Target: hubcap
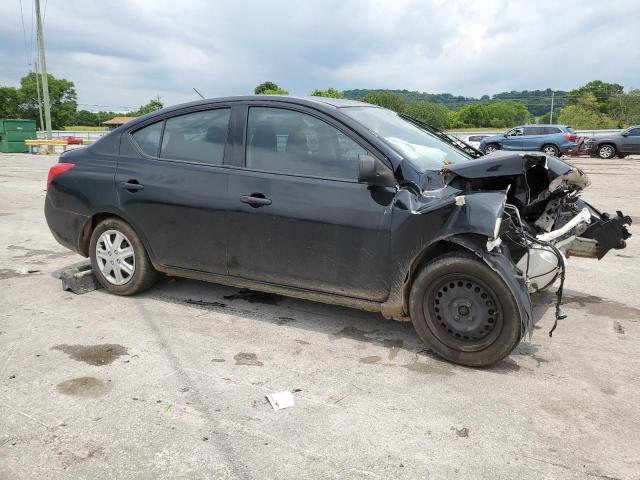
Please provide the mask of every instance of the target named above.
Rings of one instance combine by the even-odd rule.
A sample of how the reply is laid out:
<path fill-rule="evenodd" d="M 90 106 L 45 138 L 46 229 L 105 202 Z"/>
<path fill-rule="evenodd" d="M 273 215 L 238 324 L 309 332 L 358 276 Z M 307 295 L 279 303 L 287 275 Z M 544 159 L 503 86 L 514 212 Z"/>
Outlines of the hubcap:
<path fill-rule="evenodd" d="M 493 343 L 502 330 L 502 314 L 500 306 L 496 301 L 494 292 L 480 280 L 470 276 L 455 275 L 444 279 L 435 288 L 431 288 L 424 301 L 424 308 L 429 328 L 438 339 L 449 347 L 462 351 L 476 351 L 485 348 Z"/>
<path fill-rule="evenodd" d="M 600 148 L 600 156 L 604 158 L 608 158 L 612 157 L 614 153 L 613 148 L 607 145 Z"/>
<path fill-rule="evenodd" d="M 487 146 L 485 149 L 485 153 L 488 154 L 492 153 L 497 149 L 493 146 Z"/>
<path fill-rule="evenodd" d="M 114 230 L 107 230 L 100 236 L 96 245 L 96 260 L 101 273 L 112 285 L 123 285 L 130 281 L 134 274 L 135 270 L 135 258 L 133 248 L 128 238 L 121 232 Z"/>
<path fill-rule="evenodd" d="M 554 147 L 549 146 L 544 148 L 544 153 L 548 155 L 556 156 L 556 151 Z"/>

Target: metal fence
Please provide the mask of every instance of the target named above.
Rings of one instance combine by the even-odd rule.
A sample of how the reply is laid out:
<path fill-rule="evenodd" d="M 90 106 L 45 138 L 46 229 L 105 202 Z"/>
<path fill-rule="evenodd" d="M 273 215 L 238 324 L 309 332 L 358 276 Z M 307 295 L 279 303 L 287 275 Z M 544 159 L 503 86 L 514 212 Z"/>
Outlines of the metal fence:
<path fill-rule="evenodd" d="M 52 133 L 52 139 L 61 138 L 70 136 L 83 139 L 87 144 L 95 141 L 108 132 L 106 131 L 78 131 L 54 130 Z M 600 136 L 614 133 L 618 133 L 622 131 L 621 129 L 611 129 L 609 130 L 576 130 L 577 135 L 582 136 Z M 459 138 L 465 137 L 469 135 L 494 135 L 499 132 L 493 131 L 473 131 L 465 132 L 463 131 L 447 132 Z M 42 131 L 37 132 L 39 138 L 43 139 L 46 138 L 46 133 Z M 505 133 L 508 129 L 504 129 Z"/>
<path fill-rule="evenodd" d="M 623 129 L 611 129 L 607 130 L 574 130 L 578 136 L 582 136 L 593 137 L 606 135 L 621 132 Z M 506 133 L 507 129 L 505 127 L 504 131 L 498 132 L 494 130 L 492 131 L 472 131 L 466 132 L 462 131 L 446 132 L 458 138 L 462 138 L 470 135 L 495 135 L 501 133 Z"/>

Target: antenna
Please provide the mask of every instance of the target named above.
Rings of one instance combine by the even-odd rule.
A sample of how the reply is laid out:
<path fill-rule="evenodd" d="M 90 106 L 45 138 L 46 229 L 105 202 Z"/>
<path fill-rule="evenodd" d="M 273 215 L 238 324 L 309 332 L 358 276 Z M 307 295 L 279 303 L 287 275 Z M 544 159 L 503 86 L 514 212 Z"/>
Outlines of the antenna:
<path fill-rule="evenodd" d="M 195 92 L 203 99 L 205 99 L 205 97 L 194 87 L 192 87 Z"/>

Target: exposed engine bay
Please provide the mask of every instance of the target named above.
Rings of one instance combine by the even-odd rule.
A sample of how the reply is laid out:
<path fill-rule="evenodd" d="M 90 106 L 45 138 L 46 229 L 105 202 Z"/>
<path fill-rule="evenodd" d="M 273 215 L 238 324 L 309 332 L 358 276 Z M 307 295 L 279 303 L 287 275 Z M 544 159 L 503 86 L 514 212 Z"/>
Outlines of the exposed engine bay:
<path fill-rule="evenodd" d="M 493 234 L 488 236 L 486 248 L 488 252 L 500 252 L 509 257 L 523 278 L 529 293 L 547 289 L 559 279 L 558 296 L 556 307 L 556 321 L 564 317 L 560 308 L 567 258 L 573 256 L 600 259 L 610 250 L 624 248 L 626 239 L 631 236 L 628 229 L 632 219 L 619 211 L 614 215 L 600 212 L 580 198 L 580 194 L 591 182 L 582 171 L 563 162 L 554 157 L 533 153 L 497 152 L 481 159 L 463 164 L 446 166 L 440 172 L 446 185 L 465 192 L 464 196 L 456 196 L 456 204 L 469 204 L 474 195 L 481 192 L 502 192 L 503 198 L 501 208 L 496 208 Z"/>

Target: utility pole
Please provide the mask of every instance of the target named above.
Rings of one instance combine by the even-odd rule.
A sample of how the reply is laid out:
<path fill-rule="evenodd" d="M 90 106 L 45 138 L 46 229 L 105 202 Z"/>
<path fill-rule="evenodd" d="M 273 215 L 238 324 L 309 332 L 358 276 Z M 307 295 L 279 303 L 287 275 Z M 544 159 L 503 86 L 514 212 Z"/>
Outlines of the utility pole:
<path fill-rule="evenodd" d="M 555 93 L 553 90 L 552 92 L 551 106 L 550 117 L 550 124 L 553 124 L 553 119 L 554 101 L 554 97 Z"/>
<path fill-rule="evenodd" d="M 35 0 L 35 4 L 37 27 L 37 35 L 39 56 L 42 82 L 43 103 L 46 129 L 46 138 L 50 140 L 52 136 L 50 105 L 47 71 L 46 65 L 45 54 L 44 39 L 40 7 L 40 0 Z M 49 152 L 52 147 L 48 147 Z"/>
<path fill-rule="evenodd" d="M 38 62 L 35 62 L 35 77 L 37 93 L 38 101 L 38 105 L 40 124 L 40 130 L 44 132 L 43 110 L 42 105 L 42 101 L 40 89 L 40 83 L 38 66 Z"/>

